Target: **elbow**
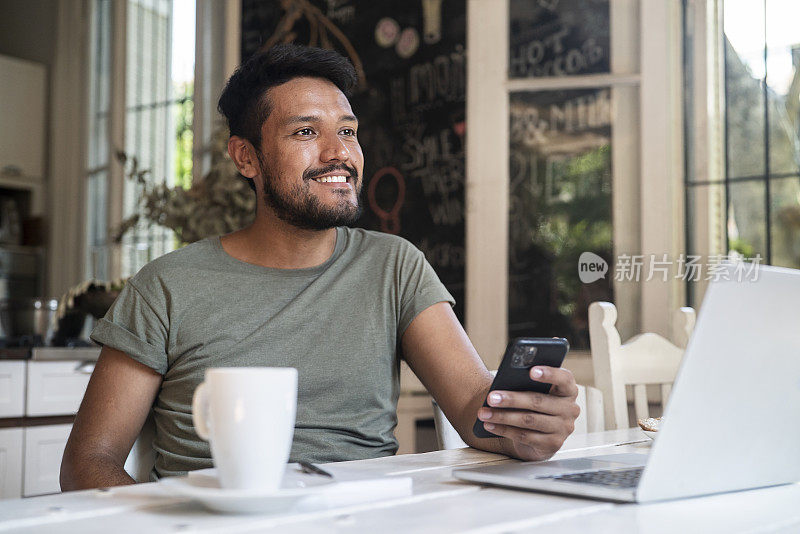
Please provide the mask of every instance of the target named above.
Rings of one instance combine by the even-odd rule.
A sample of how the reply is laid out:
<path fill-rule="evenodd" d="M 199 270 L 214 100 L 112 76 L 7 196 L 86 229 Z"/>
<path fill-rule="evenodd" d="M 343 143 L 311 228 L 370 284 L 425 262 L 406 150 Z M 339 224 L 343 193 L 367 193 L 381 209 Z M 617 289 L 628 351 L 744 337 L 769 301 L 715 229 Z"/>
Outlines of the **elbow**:
<path fill-rule="evenodd" d="M 74 456 L 70 442 L 68 442 L 65 448 L 60 467 L 59 481 L 62 492 L 78 489 L 75 477 L 75 467 Z"/>

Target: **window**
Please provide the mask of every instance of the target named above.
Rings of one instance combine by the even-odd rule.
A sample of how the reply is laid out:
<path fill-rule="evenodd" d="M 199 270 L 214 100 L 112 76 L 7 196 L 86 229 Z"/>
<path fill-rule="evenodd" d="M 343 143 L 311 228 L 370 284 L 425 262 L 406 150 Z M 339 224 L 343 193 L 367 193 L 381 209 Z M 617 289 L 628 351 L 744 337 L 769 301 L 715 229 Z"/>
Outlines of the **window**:
<path fill-rule="evenodd" d="M 690 206 L 687 233 L 688 253 L 760 257 L 762 263 L 800 268 L 800 31 L 794 21 L 800 19 L 800 5 L 793 1 L 767 0 L 759 1 L 727 0 L 723 3 L 711 1 L 706 12 L 693 9 L 698 2 L 687 2 L 686 37 L 687 49 L 685 87 L 696 97 L 687 101 L 687 201 Z M 710 157 L 698 153 L 698 146 L 704 139 L 706 125 L 698 117 L 709 115 L 708 123 L 719 119 L 719 125 L 707 128 L 719 132 L 708 136 Z M 704 166 L 716 151 L 720 163 L 718 172 L 705 172 Z M 707 105 L 699 89 L 707 85 L 711 90 L 709 99 L 718 99 L 718 104 Z M 711 45 L 706 48 L 702 42 L 702 31 L 709 31 Z M 704 77 L 713 81 L 706 85 Z M 717 76 L 720 84 L 712 83 Z"/>
<path fill-rule="evenodd" d="M 548 337 L 556 334 L 567 337 L 574 348 L 588 348 L 588 304 L 595 300 L 612 301 L 611 275 L 585 284 L 576 275 L 579 258 L 584 251 L 596 254 L 613 266 L 611 211 L 611 101 L 609 88 L 593 88 L 556 91 L 518 91 L 510 94 L 509 290 L 509 337 L 532 336 Z"/>
<path fill-rule="evenodd" d="M 147 262 L 178 246 L 172 231 L 141 220 L 124 235 L 119 247 L 109 243 L 109 236 L 121 220 L 136 212 L 143 186 L 127 178 L 116 196 L 111 178 L 116 150 L 123 150 L 129 158 L 136 158 L 139 169 L 148 169 L 147 182 L 190 186 L 192 173 L 192 140 L 195 33 L 195 0 L 128 0 L 120 5 L 108 0 L 96 0 L 93 4 L 93 26 L 90 94 L 88 189 L 88 276 L 103 279 L 132 275 Z M 123 62 L 113 63 L 111 58 L 124 58 Z"/>
<path fill-rule="evenodd" d="M 596 299 L 620 302 L 620 327 L 626 334 L 635 331 L 639 312 L 637 287 L 613 281 L 613 258 L 622 253 L 634 254 L 641 245 L 638 226 L 639 82 L 639 9 L 637 1 L 571 0 L 552 2 L 533 0 L 509 0 L 505 2 L 469 3 L 467 120 L 470 134 L 467 138 L 467 332 L 489 365 L 496 365 L 507 338 L 519 336 L 566 336 L 575 349 L 589 349 L 587 306 Z M 587 284 L 580 281 L 577 262 L 583 252 L 592 252 L 607 262 L 610 272 Z M 627 214 L 617 223 L 620 209 Z"/>

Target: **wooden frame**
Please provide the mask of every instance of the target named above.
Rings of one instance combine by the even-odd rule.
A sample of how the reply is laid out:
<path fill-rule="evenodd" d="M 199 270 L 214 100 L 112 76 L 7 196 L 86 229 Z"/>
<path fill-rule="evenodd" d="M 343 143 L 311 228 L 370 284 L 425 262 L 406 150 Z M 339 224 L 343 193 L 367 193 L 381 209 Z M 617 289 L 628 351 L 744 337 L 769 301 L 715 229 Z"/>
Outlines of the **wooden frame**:
<path fill-rule="evenodd" d="M 604 86 L 612 88 L 613 118 L 612 136 L 614 181 L 612 204 L 614 255 L 651 250 L 671 254 L 681 250 L 683 229 L 680 89 L 680 14 L 679 4 L 657 0 L 615 0 L 610 2 L 612 63 L 610 74 L 508 80 L 506 74 L 508 39 L 508 0 L 469 0 L 467 4 L 468 85 L 467 98 L 467 119 L 469 127 L 466 155 L 466 330 L 488 367 L 496 369 L 505 347 L 508 328 L 508 166 L 497 162 L 508 162 L 508 96 L 511 91 L 567 89 Z M 643 291 L 641 283 L 614 282 L 614 290 L 621 309 L 620 329 L 625 337 L 635 334 L 643 323 L 667 334 L 672 319 L 662 304 L 665 300 L 678 307 L 682 286 L 674 281 Z M 644 208 L 657 200 L 651 190 L 664 194 L 665 188 L 670 200 L 667 219 Z M 646 61 L 668 57 L 667 70 L 662 65 L 642 68 Z M 650 172 L 650 157 L 664 163 L 662 172 Z M 652 95 L 639 101 L 643 87 Z M 669 106 L 665 109 L 663 96 L 666 92 Z"/>

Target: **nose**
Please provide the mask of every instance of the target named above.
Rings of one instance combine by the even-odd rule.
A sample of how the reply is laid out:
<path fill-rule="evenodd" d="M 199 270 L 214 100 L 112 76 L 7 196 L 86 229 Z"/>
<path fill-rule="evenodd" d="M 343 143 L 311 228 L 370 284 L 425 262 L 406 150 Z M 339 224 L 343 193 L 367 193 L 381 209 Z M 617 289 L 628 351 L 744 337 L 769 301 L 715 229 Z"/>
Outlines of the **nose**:
<path fill-rule="evenodd" d="M 342 139 L 340 139 L 338 135 L 334 135 L 326 137 L 324 146 L 320 154 L 321 161 L 325 163 L 334 162 L 348 162 L 351 158 L 350 150 Z"/>

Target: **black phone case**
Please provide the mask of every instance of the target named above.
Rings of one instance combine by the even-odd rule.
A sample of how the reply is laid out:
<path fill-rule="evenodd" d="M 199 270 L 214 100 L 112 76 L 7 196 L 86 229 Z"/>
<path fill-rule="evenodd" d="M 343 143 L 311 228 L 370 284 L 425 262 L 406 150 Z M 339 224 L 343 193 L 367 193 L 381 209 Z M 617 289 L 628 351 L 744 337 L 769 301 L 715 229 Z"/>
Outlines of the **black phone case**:
<path fill-rule="evenodd" d="M 549 393 L 551 384 L 533 381 L 530 377 L 530 367 L 543 365 L 553 367 L 560 367 L 569 349 L 569 344 L 565 338 L 516 338 L 509 342 L 502 360 L 492 384 L 490 391 L 500 390 L 511 391 L 528 391 L 544 393 Z M 512 356 L 516 346 L 536 346 L 537 351 L 532 364 L 523 368 L 512 366 Z M 499 437 L 485 429 L 483 422 L 477 418 L 472 430 L 475 436 L 480 438 Z M 483 406 L 488 407 L 488 403 L 485 398 Z"/>

